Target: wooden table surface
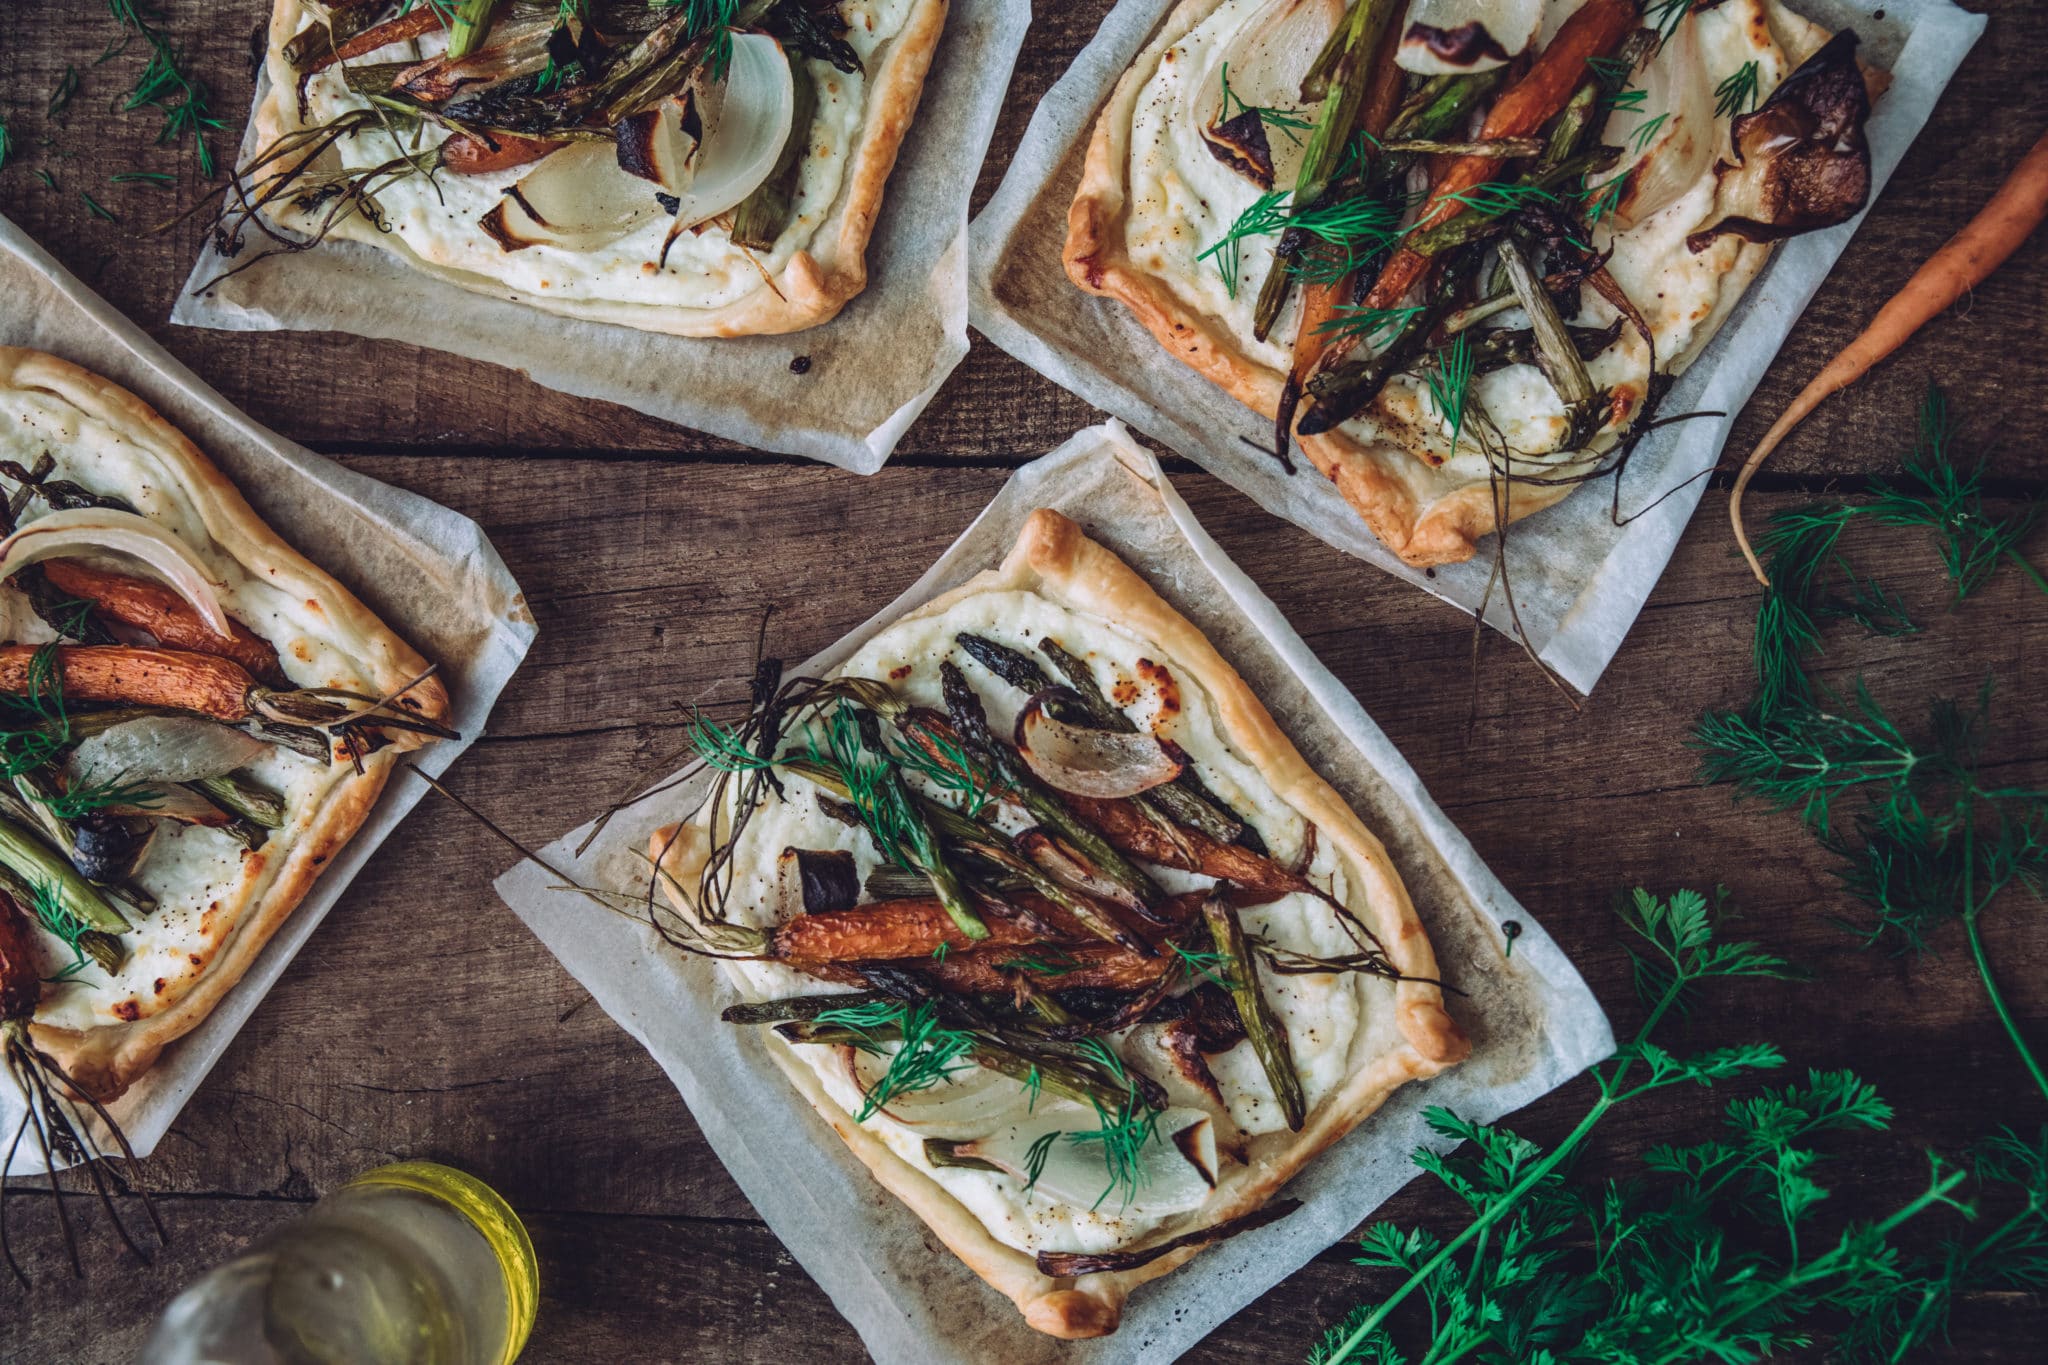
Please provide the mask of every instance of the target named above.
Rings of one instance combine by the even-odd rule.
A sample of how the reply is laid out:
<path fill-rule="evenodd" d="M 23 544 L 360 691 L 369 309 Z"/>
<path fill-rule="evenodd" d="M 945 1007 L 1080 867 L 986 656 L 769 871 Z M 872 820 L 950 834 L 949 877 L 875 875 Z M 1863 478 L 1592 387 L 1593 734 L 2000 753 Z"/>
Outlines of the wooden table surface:
<path fill-rule="evenodd" d="M 199 241 L 198 229 L 145 230 L 202 191 L 189 146 L 154 146 L 155 117 L 112 108 L 141 68 L 138 50 L 94 66 L 115 29 L 98 0 L 52 0 L 0 16 L 0 105 L 15 145 L 0 179 L 0 208 L 255 419 L 356 469 L 443 502 L 481 521 L 528 593 L 541 636 L 481 740 L 449 780 L 524 840 L 545 842 L 678 749 L 680 706 L 747 672 L 765 613 L 770 652 L 800 658 L 831 641 L 913 580 L 1017 467 L 1100 415 L 980 341 L 880 474 L 867 479 L 716 440 L 433 351 L 327 334 L 222 335 L 164 323 Z M 444 1159 L 494 1183 L 527 1218 L 543 1262 L 533 1361 L 809 1361 L 857 1358 L 860 1345 L 738 1193 L 665 1078 L 491 894 L 505 850 L 445 803 L 430 799 L 392 837 L 258 1011 L 145 1167 L 176 1240 L 154 1269 L 109 1259 L 83 1286 L 50 1272 L 27 1295 L 0 1285 L 0 1359 L 127 1362 L 150 1315 L 180 1285 L 367 1166 L 410 1156 Z M 1701 709 L 1743 699 L 1755 590 L 1729 545 L 1719 481 L 1598 691 L 1575 713 L 1500 638 L 1487 636 L 1475 676 L 1469 619 L 1268 516 L 1231 489 L 1177 461 L 1170 470 L 1197 513 L 1392 737 L 1494 869 L 1576 960 L 1621 1027 L 1633 1024 L 1627 961 L 1607 909 L 1618 888 L 1727 885 L 1746 915 L 1742 930 L 1813 970 L 1811 983 L 1721 991 L 1684 1026 L 1689 1045 L 1771 1038 L 1800 1066 L 1858 1067 L 1897 1105 L 1897 1129 L 1835 1175 L 1881 1208 L 1919 1178 L 1924 1144 L 1955 1151 L 1998 1124 L 2048 1119 L 1987 1008 L 1958 936 L 1944 931 L 1924 959 L 1865 951 L 1826 918 L 1851 909 L 1798 822 L 1697 786 L 1684 734 Z M 1853 392 L 1811 419 L 1759 482 L 1756 515 L 1894 470 L 1928 380 L 1948 388 L 2003 506 L 2048 491 L 2048 254 L 2038 233 L 2003 270 Z M 1731 444 L 1739 449 L 1987 193 L 2048 122 L 2035 0 L 1970 0 L 1992 23 L 1828 282 L 1791 335 Z M 1895 702 L 2000 681 L 1998 765 L 2022 773 L 2048 759 L 2048 599 L 2010 572 L 1952 613 L 1924 539 L 1904 532 L 1866 542 L 1928 626 L 1916 638 L 1837 642 L 1823 662 L 1837 682 L 1861 672 Z M 1223 1327 L 1190 1360 L 1296 1361 L 1323 1326 L 1376 1287 L 1338 1245 Z M 167 0 L 168 30 L 212 88 L 226 156 L 241 128 L 260 0 Z M 1106 0 L 1079 0 L 1035 21 L 979 192 L 992 190 L 1036 100 L 1094 30 Z M 2017 894 L 1989 917 L 1990 948 L 2023 1026 L 2048 1035 L 2048 918 Z M 2034 1360 L 2048 1320 L 2031 1299 L 1977 1297 L 1960 1309 L 1952 1359 Z M 1674 1092 L 1611 1122 L 1589 1169 L 1711 1124 L 1718 1099 Z M 1537 1139 L 1556 1138 L 1588 1100 L 1580 1083 L 1527 1110 L 1516 1123 Z M 1382 1210 L 1395 1220 L 1451 1225 L 1443 1191 L 1418 1182 Z M 83 83 L 55 120 L 44 108 L 69 64 Z M 138 167 L 177 177 L 165 190 L 108 178 Z M 42 1234 L 34 1258 L 54 1268 L 56 1241 Z"/>

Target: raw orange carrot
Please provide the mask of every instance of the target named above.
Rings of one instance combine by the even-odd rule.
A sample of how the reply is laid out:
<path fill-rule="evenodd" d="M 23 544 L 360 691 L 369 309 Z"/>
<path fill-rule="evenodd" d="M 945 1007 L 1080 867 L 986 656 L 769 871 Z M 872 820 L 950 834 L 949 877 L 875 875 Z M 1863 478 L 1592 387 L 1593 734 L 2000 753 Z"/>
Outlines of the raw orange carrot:
<path fill-rule="evenodd" d="M 1830 395 L 1856 381 L 2001 264 L 2024 242 L 2048 212 L 2048 134 L 2043 134 L 1977 216 L 1935 253 L 1879 312 L 1870 324 L 1804 388 L 1751 452 L 1736 479 L 1730 501 L 1730 519 L 1739 547 L 1759 582 L 1768 588 L 1769 579 L 1747 539 L 1741 511 L 1744 490 L 1762 463 L 1792 429 Z"/>

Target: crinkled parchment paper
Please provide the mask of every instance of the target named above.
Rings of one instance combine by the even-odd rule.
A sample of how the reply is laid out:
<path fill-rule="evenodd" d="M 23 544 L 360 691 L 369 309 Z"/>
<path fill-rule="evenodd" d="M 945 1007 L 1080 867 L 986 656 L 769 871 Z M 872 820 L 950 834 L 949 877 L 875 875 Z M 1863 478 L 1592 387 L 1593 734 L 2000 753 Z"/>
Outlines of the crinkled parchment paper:
<path fill-rule="evenodd" d="M 439 665 L 461 741 L 434 743 L 419 751 L 417 766 L 438 776 L 480 732 L 499 694 L 531 644 L 537 629 L 515 581 L 477 524 L 424 498 L 347 470 L 256 425 L 81 283 L 10 221 L 0 219 L 0 344 L 47 350 L 130 389 L 186 434 L 226 473 L 278 534 L 346 585 L 396 631 Z M 167 1049 L 156 1065 L 110 1109 L 139 1154 L 150 1153 L 234 1036 L 361 868 L 424 792 L 424 785 L 400 775 L 391 780 L 374 810 L 235 987 L 199 1027 Z M 11 1087 L 0 1086 L 0 1129 L 12 1133 L 21 1113 Z M 12 1171 L 17 1175 L 42 1169 L 25 1146 Z"/>
<path fill-rule="evenodd" d="M 1420 1116 L 1427 1104 L 1490 1120 L 1533 1100 L 1610 1051 L 1613 1039 L 1599 1007 L 1563 953 L 1527 916 L 1424 791 L 1416 774 L 1266 598 L 1203 531 L 1147 453 L 1115 422 L 1081 432 L 1057 451 L 1025 467 L 914 587 L 797 672 L 814 674 L 837 665 L 903 613 L 999 562 L 1033 508 L 1056 507 L 1136 567 L 1234 663 L 1313 764 L 1382 837 L 1432 935 L 1446 981 L 1463 991 L 1449 1005 L 1476 1045 L 1471 1061 L 1426 1083 L 1408 1086 L 1290 1186 L 1306 1206 L 1272 1226 L 1222 1243 L 1134 1295 L 1118 1333 L 1099 1341 L 1065 1344 L 1040 1335 L 930 1237 L 920 1221 L 885 1193 L 773 1065 L 757 1032 L 720 1023 L 719 1009 L 738 998 L 711 963 L 671 949 L 646 925 L 600 907 L 533 862 L 519 865 L 497 880 L 499 893 L 615 1019 L 649 1049 L 677 1085 L 705 1135 L 764 1219 L 859 1332 L 875 1359 L 897 1365 L 919 1362 L 1157 1362 L 1171 1359 L 1346 1233 L 1415 1174 L 1411 1149 L 1433 1141 Z M 616 817 L 584 857 L 574 853 L 589 825 L 545 849 L 546 861 L 583 886 L 642 891 L 648 833 L 694 808 L 703 780 L 648 796 Z M 1501 921 L 1523 924 L 1511 959 L 1503 958 Z"/>
<path fill-rule="evenodd" d="M 1514 630 L 1499 586 L 1487 595 L 1497 541 L 1487 540 L 1475 560 L 1423 573 L 1387 552 L 1327 480 L 1301 460 L 1289 478 L 1268 454 L 1272 425 L 1179 363 L 1116 301 L 1083 293 L 1066 278 L 1060 260 L 1067 218 L 1097 110 L 1177 0 L 1121 0 L 1067 73 L 1041 101 L 998 191 L 970 228 L 970 321 L 991 341 L 1087 400 L 1169 446 L 1325 541 L 1470 611 L 1486 603 L 1486 620 L 1509 635 Z M 1592 690 L 1658 580 L 1699 500 L 1730 427 L 1796 320 L 1861 222 L 1784 242 L 1708 348 L 1675 386 L 1660 412 L 1718 411 L 1727 415 L 1685 421 L 1648 434 L 1626 468 L 1620 501 L 1623 518 L 1656 504 L 1620 528 L 1612 524 L 1613 485 L 1604 479 L 1512 527 L 1507 566 L 1522 624 L 1542 658 L 1583 693 Z M 1862 38 L 1861 59 L 1892 70 L 1894 82 L 1875 105 L 1868 127 L 1877 195 L 1987 21 L 1941 0 L 1789 0 L 1791 7 L 1832 28 L 1853 27 Z"/>
<path fill-rule="evenodd" d="M 969 200 L 1030 15 L 1029 0 L 953 0 L 920 102 L 888 184 L 867 253 L 868 283 L 836 319 L 817 328 L 784 336 L 682 338 L 557 316 L 427 277 L 368 244 L 331 240 L 310 251 L 271 258 L 199 294 L 193 291 L 235 265 L 207 246 L 170 315 L 176 323 L 229 330 L 327 330 L 409 342 L 517 369 L 540 384 L 579 396 L 599 398 L 764 450 L 804 455 L 862 473 L 874 473 L 967 351 L 966 225 Z M 806 374 L 792 374 L 791 359 L 802 354 L 812 360 Z M 246 134 L 241 160 L 255 150 Z"/>

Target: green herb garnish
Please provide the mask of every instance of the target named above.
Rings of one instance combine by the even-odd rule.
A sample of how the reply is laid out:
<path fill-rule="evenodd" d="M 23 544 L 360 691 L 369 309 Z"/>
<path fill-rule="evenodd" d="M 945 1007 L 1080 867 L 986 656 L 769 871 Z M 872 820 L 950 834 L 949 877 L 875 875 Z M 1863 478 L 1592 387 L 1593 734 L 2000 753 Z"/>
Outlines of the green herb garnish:
<path fill-rule="evenodd" d="M 1715 88 L 1717 117 L 1731 117 L 1741 115 L 1756 107 L 1759 96 L 1760 63 L 1754 59 L 1745 63 L 1718 84 Z"/>

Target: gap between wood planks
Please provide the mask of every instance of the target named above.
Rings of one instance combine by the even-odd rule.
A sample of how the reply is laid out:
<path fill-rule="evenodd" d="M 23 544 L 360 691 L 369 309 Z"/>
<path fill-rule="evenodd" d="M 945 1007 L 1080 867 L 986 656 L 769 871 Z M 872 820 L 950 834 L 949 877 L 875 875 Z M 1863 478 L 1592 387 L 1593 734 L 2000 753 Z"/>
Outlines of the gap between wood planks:
<path fill-rule="evenodd" d="M 834 467 L 806 457 L 740 448 L 696 451 L 552 449 L 350 441 L 346 442 L 308 441 L 305 447 L 332 459 L 501 459 L 510 461 L 616 464 L 669 464 L 737 467 Z M 1873 483 L 1898 480 L 1897 470 L 1882 474 L 1816 474 L 1761 472 L 1749 484 L 1751 491 L 1853 497 L 1868 493 Z M 1013 471 L 1049 452 L 1037 451 L 1015 455 L 953 454 L 938 452 L 896 452 L 886 468 Z M 2048 493 L 2048 478 L 1986 476 L 1980 483 L 1985 499 L 2023 501 Z M 1210 472 L 1187 458 L 1154 450 L 1166 475 L 1173 478 L 1202 476 Z M 1727 490 L 1735 471 L 1718 467 L 1706 483 L 1709 490 Z"/>

